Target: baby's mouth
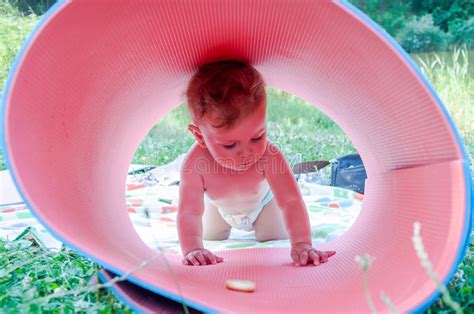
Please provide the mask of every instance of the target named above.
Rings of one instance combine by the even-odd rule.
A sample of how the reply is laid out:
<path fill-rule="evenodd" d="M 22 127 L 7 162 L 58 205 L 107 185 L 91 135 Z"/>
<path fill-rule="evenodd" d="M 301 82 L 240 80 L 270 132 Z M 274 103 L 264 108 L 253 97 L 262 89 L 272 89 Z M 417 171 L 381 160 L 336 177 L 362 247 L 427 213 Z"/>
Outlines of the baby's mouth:
<path fill-rule="evenodd" d="M 245 162 L 247 163 L 243 163 L 239 166 L 242 167 L 246 167 L 250 166 L 253 162 Z"/>

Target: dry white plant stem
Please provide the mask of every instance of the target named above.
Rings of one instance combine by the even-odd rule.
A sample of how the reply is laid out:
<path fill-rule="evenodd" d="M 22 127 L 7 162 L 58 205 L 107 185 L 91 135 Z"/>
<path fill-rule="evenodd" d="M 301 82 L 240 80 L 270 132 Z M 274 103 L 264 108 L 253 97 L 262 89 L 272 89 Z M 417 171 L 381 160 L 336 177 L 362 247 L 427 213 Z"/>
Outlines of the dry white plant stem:
<path fill-rule="evenodd" d="M 415 222 L 413 226 L 414 226 L 414 234 L 412 240 L 417 254 L 420 261 L 428 276 L 435 281 L 437 287 L 441 292 L 443 301 L 454 310 L 457 314 L 462 313 L 461 307 L 456 301 L 452 300 L 446 286 L 442 284 L 437 274 L 434 272 L 433 267 L 430 261 L 427 253 L 424 248 L 423 242 L 420 233 L 420 228 L 421 230 L 420 222 Z"/>
<path fill-rule="evenodd" d="M 363 283 L 364 293 L 371 313 L 377 313 L 371 296 L 368 287 L 368 270 L 370 266 L 375 259 L 367 253 L 362 256 L 357 255 L 356 257 L 355 255 L 355 260 L 359 265 L 361 268 L 363 272 Z"/>

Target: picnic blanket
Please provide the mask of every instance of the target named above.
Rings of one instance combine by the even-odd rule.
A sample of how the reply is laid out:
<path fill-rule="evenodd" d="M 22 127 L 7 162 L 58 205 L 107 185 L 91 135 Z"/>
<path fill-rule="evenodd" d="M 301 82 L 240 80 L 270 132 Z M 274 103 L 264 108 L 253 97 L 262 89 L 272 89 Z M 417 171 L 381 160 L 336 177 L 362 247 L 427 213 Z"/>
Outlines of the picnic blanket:
<path fill-rule="evenodd" d="M 179 198 L 179 171 L 182 158 L 178 158 L 171 163 L 137 174 L 137 166 L 131 166 L 127 179 L 126 190 L 126 199 L 127 209 L 131 220 L 138 233 L 145 243 L 155 249 L 160 249 L 167 253 L 176 254 L 181 254 L 176 224 L 177 207 Z M 314 245 L 335 239 L 343 233 L 353 224 L 359 213 L 362 205 L 363 195 L 349 190 L 307 182 L 303 177 L 299 177 L 298 183 L 309 213 L 313 243 Z M 53 237 L 35 218 L 25 204 L 0 205 L 0 238 L 12 240 L 19 237 L 25 237 L 49 248 L 60 248 L 62 243 Z M 216 251 L 265 247 L 290 247 L 290 240 L 283 240 L 263 242 L 256 242 L 254 230 L 250 232 L 232 229 L 229 239 L 224 241 L 203 241 L 204 246 L 211 251 Z"/>

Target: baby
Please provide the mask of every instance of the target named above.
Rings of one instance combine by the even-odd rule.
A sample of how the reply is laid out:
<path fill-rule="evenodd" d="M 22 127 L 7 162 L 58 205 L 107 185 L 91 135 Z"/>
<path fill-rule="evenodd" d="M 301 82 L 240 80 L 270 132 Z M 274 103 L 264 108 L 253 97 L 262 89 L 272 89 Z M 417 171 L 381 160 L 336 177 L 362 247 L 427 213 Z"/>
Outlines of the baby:
<path fill-rule="evenodd" d="M 215 255 L 204 248 L 202 240 L 223 240 L 228 239 L 232 227 L 248 231 L 255 230 L 256 241 L 291 239 L 291 258 L 297 266 L 313 263 L 315 265 L 326 262 L 336 251 L 319 251 L 313 248 L 308 214 L 296 181 L 286 160 L 278 148 L 266 139 L 266 102 L 265 85 L 262 77 L 252 66 L 236 61 L 222 61 L 202 66 L 191 79 L 186 91 L 186 95 L 193 123 L 188 126 L 188 130 L 194 135 L 196 142 L 186 154 L 181 171 L 177 226 L 184 264 L 194 266 L 223 262 L 223 258 Z"/>

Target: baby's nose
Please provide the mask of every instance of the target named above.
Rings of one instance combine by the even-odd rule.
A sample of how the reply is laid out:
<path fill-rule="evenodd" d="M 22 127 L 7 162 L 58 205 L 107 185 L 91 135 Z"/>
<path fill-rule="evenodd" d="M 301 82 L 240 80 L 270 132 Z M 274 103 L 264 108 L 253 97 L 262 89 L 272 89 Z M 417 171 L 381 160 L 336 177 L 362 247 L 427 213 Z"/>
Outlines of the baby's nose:
<path fill-rule="evenodd" d="M 251 158 L 253 155 L 253 149 L 251 148 L 246 148 L 242 149 L 239 153 L 239 156 L 244 159 L 249 158 Z"/>

